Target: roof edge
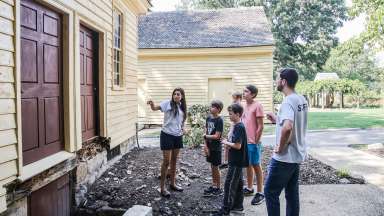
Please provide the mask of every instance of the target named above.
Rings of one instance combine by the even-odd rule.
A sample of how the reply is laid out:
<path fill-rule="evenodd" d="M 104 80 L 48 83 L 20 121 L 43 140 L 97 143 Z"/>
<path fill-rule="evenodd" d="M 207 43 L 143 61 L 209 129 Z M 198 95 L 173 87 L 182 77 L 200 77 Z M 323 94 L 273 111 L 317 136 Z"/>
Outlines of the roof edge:
<path fill-rule="evenodd" d="M 136 13 L 140 15 L 141 14 L 146 14 L 151 6 L 152 6 L 149 0 L 124 0 L 125 3 L 132 8 L 135 12 Z"/>
<path fill-rule="evenodd" d="M 149 48 L 140 48 L 138 55 L 143 58 L 150 57 L 171 57 L 184 56 L 182 57 L 189 56 L 199 56 L 203 55 L 210 56 L 222 56 L 235 55 L 233 54 L 240 55 L 263 54 L 273 53 L 275 46 L 273 45 L 262 45 L 264 46 L 245 47 L 241 47 L 219 48 L 165 48 L 161 49 L 155 48 L 157 49 Z"/>

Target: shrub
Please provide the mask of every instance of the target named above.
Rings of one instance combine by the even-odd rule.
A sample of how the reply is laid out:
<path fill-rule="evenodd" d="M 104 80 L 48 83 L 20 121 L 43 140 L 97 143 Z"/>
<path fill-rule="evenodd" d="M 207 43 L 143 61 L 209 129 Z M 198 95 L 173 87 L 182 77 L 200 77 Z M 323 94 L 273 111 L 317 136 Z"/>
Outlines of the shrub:
<path fill-rule="evenodd" d="M 204 144 L 204 141 L 203 136 L 205 132 L 205 122 L 207 117 L 208 117 L 210 110 L 210 106 L 198 104 L 195 104 L 188 108 L 188 116 L 187 120 L 190 127 L 187 134 L 185 134 L 184 139 L 184 144 L 185 144 L 190 147 L 195 148 L 199 147 L 202 144 Z M 222 138 L 226 138 L 227 135 L 230 127 L 230 123 L 228 118 L 223 117 L 224 122 L 223 133 Z"/>

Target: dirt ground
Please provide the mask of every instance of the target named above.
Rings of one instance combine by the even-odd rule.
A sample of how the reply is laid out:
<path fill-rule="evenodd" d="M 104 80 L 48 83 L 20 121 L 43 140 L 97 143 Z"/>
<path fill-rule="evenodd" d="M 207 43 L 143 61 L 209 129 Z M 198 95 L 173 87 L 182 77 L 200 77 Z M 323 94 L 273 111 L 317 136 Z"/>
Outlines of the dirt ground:
<path fill-rule="evenodd" d="M 177 183 L 184 187 L 184 192 L 171 192 L 171 199 L 161 198 L 158 191 L 159 185 L 159 180 L 158 178 L 162 156 L 160 149 L 156 148 L 145 148 L 143 149 L 135 149 L 126 155 L 118 162 L 109 169 L 96 181 L 87 195 L 77 215 L 122 215 L 125 210 L 135 205 L 144 205 L 153 207 L 153 215 L 208 215 L 213 211 L 220 207 L 222 200 L 222 196 L 208 197 L 203 197 L 203 190 L 211 184 L 211 176 L 209 166 L 202 153 L 201 149 L 194 149 L 184 148 L 181 152 L 178 167 Z M 301 167 L 300 184 L 330 184 L 353 183 L 364 183 L 364 180 L 348 177 L 343 179 L 337 176 L 335 169 L 310 157 Z M 271 149 L 265 147 L 263 155 L 263 161 L 262 163 L 265 174 L 268 162 L 271 156 Z M 226 168 L 221 173 L 222 185 L 223 185 L 226 173 Z"/>

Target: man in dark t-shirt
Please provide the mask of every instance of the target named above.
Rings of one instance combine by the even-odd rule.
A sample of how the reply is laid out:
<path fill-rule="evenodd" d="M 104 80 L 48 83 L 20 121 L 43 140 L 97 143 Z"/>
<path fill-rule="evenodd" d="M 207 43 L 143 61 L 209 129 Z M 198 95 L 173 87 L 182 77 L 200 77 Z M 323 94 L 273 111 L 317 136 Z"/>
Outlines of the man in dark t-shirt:
<path fill-rule="evenodd" d="M 210 115 L 206 120 L 206 133 L 204 136 L 205 142 L 205 146 L 204 148 L 207 160 L 211 165 L 212 175 L 212 186 L 211 186 L 204 190 L 204 196 L 218 195 L 222 194 L 222 190 L 220 188 L 220 172 L 218 167 L 221 163 L 221 155 L 222 145 L 220 141 L 223 130 L 223 119 L 219 115 L 223 108 L 223 103 L 218 100 L 214 100 L 211 102 Z"/>
<path fill-rule="evenodd" d="M 243 178 L 242 169 L 248 166 L 249 164 L 247 148 L 247 137 L 245 127 L 241 121 L 241 117 L 243 112 L 243 107 L 239 104 L 232 104 L 228 109 L 230 119 L 234 124 L 232 139 L 231 141 L 223 140 L 221 144 L 224 144 L 226 148 L 229 148 L 228 154 L 229 158 L 228 165 L 229 165 L 227 174 L 224 186 L 224 195 L 222 208 L 220 210 L 216 215 L 229 215 L 230 211 L 243 211 L 243 202 L 244 198 L 243 191 Z"/>

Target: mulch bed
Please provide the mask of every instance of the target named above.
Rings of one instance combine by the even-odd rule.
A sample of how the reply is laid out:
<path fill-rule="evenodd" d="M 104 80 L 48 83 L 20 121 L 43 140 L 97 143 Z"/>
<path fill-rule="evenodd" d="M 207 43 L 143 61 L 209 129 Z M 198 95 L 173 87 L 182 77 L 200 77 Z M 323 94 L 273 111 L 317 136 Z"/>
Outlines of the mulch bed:
<path fill-rule="evenodd" d="M 143 149 L 135 149 L 126 155 L 118 162 L 105 172 L 94 184 L 86 195 L 86 199 L 79 208 L 77 215 L 122 215 L 125 210 L 135 205 L 144 205 L 153 207 L 153 215 L 209 215 L 211 211 L 220 207 L 223 196 L 213 197 L 203 197 L 203 190 L 210 185 L 211 179 L 210 168 L 203 155 L 201 149 L 192 149 L 186 148 L 181 151 L 178 167 L 177 183 L 184 187 L 184 193 L 172 192 L 171 198 L 167 199 L 160 197 L 158 192 L 159 184 L 158 178 L 162 156 L 160 149 L 156 148 L 145 148 Z M 304 185 L 311 184 L 319 184 L 364 183 L 364 180 L 350 177 L 344 178 L 339 177 L 335 169 L 322 163 L 311 157 L 301 165 L 300 184 Z M 270 148 L 264 148 L 263 159 L 262 165 L 265 170 L 272 153 Z M 222 185 L 224 182 L 226 169 L 222 171 Z"/>

